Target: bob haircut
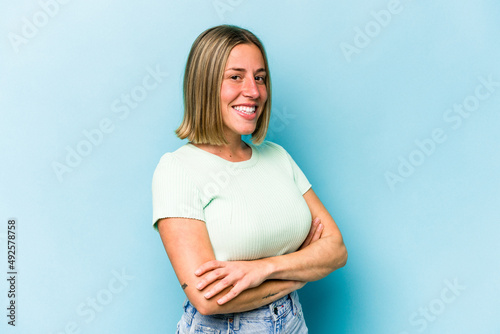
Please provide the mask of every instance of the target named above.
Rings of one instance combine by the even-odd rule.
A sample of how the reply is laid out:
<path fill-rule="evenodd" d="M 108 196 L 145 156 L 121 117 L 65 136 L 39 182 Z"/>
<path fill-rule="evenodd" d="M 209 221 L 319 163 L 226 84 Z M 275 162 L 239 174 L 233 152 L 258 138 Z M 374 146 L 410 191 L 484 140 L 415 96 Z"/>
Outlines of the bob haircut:
<path fill-rule="evenodd" d="M 181 139 L 187 138 L 191 142 L 197 144 L 221 145 L 228 144 L 223 131 L 223 123 L 220 99 L 222 82 L 228 57 L 233 48 L 240 44 L 253 44 L 259 48 L 263 56 L 266 73 L 265 84 L 268 97 L 251 139 L 253 143 L 258 145 L 264 141 L 269 124 L 271 109 L 271 83 L 268 63 L 264 47 L 260 40 L 248 30 L 232 25 L 221 25 L 208 29 L 198 36 L 191 48 L 187 61 L 184 76 L 183 90 L 184 106 L 184 116 L 181 124 L 174 133 Z"/>

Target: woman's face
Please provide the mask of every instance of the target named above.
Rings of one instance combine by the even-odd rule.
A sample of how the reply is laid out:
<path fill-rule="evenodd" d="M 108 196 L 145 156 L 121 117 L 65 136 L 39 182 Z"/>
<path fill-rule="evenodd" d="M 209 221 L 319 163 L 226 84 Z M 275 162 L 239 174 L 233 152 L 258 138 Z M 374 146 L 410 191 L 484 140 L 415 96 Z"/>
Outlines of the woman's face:
<path fill-rule="evenodd" d="M 252 134 L 255 130 L 257 121 L 262 113 L 264 105 L 267 99 L 267 92 L 265 83 L 266 73 L 265 65 L 263 57 L 258 47 L 253 44 L 240 44 L 233 48 L 228 58 L 221 87 L 221 107 L 226 139 L 230 141 L 241 138 L 241 135 Z"/>

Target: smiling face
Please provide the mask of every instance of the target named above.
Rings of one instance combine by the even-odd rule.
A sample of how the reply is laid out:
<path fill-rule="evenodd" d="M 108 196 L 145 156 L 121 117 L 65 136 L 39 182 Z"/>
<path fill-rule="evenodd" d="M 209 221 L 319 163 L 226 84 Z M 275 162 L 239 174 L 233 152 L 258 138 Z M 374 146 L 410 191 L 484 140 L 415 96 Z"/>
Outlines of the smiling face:
<path fill-rule="evenodd" d="M 227 140 L 230 141 L 241 139 L 241 135 L 246 135 L 254 132 L 259 118 L 263 111 L 264 106 L 267 99 L 267 92 L 265 83 L 266 73 L 264 60 L 261 52 L 257 46 L 253 44 L 239 44 L 232 49 L 228 58 L 221 87 L 221 109 L 224 126 L 224 133 Z"/>

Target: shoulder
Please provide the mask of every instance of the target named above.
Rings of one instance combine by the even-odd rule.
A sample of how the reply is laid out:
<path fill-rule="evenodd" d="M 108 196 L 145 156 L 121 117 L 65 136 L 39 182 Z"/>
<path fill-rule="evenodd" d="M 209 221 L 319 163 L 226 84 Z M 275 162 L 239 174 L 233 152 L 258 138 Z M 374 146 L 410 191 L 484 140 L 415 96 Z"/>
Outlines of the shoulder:
<path fill-rule="evenodd" d="M 284 147 L 276 143 L 269 141 L 265 141 L 259 146 L 260 148 L 260 153 L 265 156 L 275 159 L 283 160 L 284 161 L 289 163 L 293 159 L 291 156 Z"/>
<path fill-rule="evenodd" d="M 276 143 L 269 141 L 265 141 L 258 146 L 260 155 L 263 159 L 268 161 L 278 166 L 281 166 L 287 170 L 292 171 L 292 167 L 293 167 L 291 162 L 292 158 L 291 157 L 284 147 Z"/>
<path fill-rule="evenodd" d="M 186 149 L 187 151 L 186 144 L 174 151 L 165 153 L 161 156 L 154 172 L 154 177 L 161 175 L 178 175 L 183 173 L 184 169 L 182 161 L 182 156 L 185 155 Z"/>
<path fill-rule="evenodd" d="M 295 161 L 286 149 L 280 145 L 269 141 L 266 141 L 261 144 L 263 152 L 263 155 L 266 155 L 274 160 L 278 160 L 290 166 L 294 169 L 298 168 L 298 167 Z"/>
<path fill-rule="evenodd" d="M 179 163 L 173 152 L 167 152 L 161 156 L 155 170 L 155 174 L 159 171 L 171 169 L 173 167 L 177 166 Z"/>
<path fill-rule="evenodd" d="M 260 152 L 266 154 L 274 154 L 283 155 L 287 154 L 286 150 L 280 145 L 276 143 L 269 141 L 265 141 L 258 146 L 257 146 Z"/>
<path fill-rule="evenodd" d="M 178 148 L 174 151 L 165 153 L 161 156 L 159 161 L 158 166 L 166 166 L 180 163 L 182 159 L 182 157 L 189 153 L 190 151 L 188 147 L 188 144 L 184 144 Z"/>

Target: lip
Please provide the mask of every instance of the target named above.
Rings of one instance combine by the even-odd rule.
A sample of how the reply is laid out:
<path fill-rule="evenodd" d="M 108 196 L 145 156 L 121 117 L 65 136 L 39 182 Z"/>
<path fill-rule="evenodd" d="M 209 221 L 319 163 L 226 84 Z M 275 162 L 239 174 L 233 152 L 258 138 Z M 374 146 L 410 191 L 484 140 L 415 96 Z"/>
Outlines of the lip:
<path fill-rule="evenodd" d="M 257 110 L 258 105 L 254 103 L 243 103 L 241 104 L 236 104 L 231 106 L 234 107 L 241 106 L 248 107 L 256 107 Z"/>
<path fill-rule="evenodd" d="M 239 104 L 231 106 L 233 107 L 230 108 L 235 112 L 241 117 L 247 120 L 253 120 L 256 118 L 257 114 L 257 105 L 255 104 Z M 237 106 L 251 107 L 255 107 L 256 111 L 251 114 L 247 114 L 239 111 L 233 108 Z"/>

